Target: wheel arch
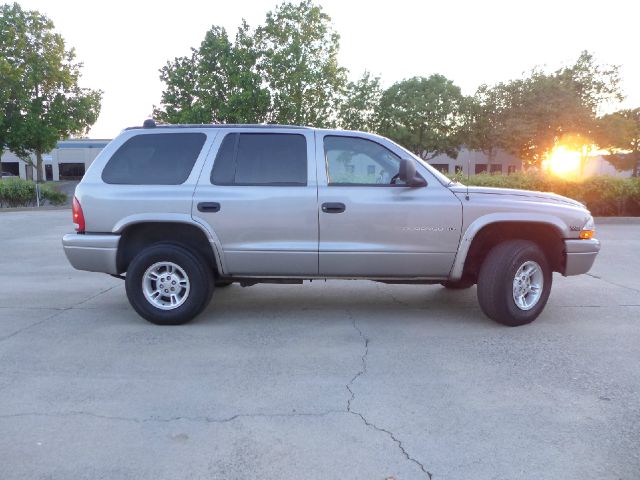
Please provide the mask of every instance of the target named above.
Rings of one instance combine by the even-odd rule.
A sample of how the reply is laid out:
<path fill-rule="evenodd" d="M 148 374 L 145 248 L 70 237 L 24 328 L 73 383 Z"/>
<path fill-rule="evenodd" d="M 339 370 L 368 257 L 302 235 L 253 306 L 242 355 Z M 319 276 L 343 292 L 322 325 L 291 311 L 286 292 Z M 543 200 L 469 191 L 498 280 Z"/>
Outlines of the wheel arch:
<path fill-rule="evenodd" d="M 117 269 L 120 274 L 126 271 L 130 262 L 141 250 L 150 245 L 162 242 L 177 244 L 196 251 L 205 258 L 216 274 L 223 271 L 216 238 L 204 226 L 185 215 L 185 218 L 176 217 L 148 219 L 133 219 L 127 223 L 123 222 L 114 228 L 114 233 L 120 233 L 120 238 L 116 260 Z"/>
<path fill-rule="evenodd" d="M 525 218 L 511 214 L 496 214 L 483 217 L 473 222 L 466 230 L 462 238 L 451 272 L 449 279 L 453 281 L 458 280 L 464 277 L 476 276 L 479 265 L 490 249 L 504 240 L 515 239 L 529 240 L 535 243 L 543 250 L 553 271 L 563 272 L 564 266 L 564 240 L 567 228 L 561 220 L 555 217 L 546 215 L 529 215 Z"/>

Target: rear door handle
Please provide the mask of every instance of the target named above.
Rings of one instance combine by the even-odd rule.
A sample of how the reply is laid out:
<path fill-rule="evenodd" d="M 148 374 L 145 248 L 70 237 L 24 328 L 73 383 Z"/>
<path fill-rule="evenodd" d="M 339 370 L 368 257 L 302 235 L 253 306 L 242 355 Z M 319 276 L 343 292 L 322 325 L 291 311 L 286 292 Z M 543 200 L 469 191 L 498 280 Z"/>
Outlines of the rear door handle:
<path fill-rule="evenodd" d="M 196 205 L 199 212 L 216 212 L 220 211 L 220 204 L 217 202 L 201 202 Z"/>
<path fill-rule="evenodd" d="M 321 207 L 323 212 L 328 213 L 341 213 L 345 211 L 346 207 L 344 203 L 334 202 L 330 202 L 326 203 L 323 203 Z"/>

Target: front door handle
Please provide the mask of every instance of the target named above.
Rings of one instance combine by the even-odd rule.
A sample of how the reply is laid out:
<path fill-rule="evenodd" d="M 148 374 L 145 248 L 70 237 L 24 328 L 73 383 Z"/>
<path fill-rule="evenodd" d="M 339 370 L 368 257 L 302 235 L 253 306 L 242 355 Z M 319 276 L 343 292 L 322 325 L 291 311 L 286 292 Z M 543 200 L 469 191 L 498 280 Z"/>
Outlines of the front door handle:
<path fill-rule="evenodd" d="M 216 212 L 220 211 L 220 204 L 217 202 L 201 202 L 196 205 L 199 212 Z"/>
<path fill-rule="evenodd" d="M 323 203 L 321 207 L 323 212 L 328 213 L 341 213 L 345 211 L 346 207 L 344 203 L 334 202 L 330 202 L 326 203 Z"/>

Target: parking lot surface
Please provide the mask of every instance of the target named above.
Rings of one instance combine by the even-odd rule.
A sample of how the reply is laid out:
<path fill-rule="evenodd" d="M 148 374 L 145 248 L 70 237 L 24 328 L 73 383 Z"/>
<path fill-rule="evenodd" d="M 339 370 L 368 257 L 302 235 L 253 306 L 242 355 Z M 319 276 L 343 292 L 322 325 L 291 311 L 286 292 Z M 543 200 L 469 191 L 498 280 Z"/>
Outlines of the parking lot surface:
<path fill-rule="evenodd" d="M 517 328 L 502 327 L 485 318 L 477 305 L 475 287 L 466 291 L 448 291 L 438 286 L 410 286 L 351 281 L 308 282 L 303 285 L 263 285 L 218 289 L 209 308 L 191 324 L 178 327 L 155 327 L 137 316 L 126 301 L 123 281 L 101 274 L 74 271 L 67 263 L 60 245 L 61 236 L 71 230 L 70 211 L 0 213 L 0 479 L 17 479 L 455 479 L 639 479 L 640 470 L 640 223 L 599 225 L 603 249 L 590 275 L 566 278 L 556 275 L 548 307 L 534 324 Z"/>

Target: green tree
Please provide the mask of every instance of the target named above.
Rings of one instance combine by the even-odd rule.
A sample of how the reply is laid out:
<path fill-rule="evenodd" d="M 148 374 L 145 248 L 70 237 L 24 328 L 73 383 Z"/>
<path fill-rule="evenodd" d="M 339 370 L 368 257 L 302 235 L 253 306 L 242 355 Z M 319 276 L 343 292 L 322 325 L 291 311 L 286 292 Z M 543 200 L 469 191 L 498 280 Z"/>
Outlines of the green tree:
<path fill-rule="evenodd" d="M 346 70 L 338 65 L 339 35 L 332 29 L 330 17 L 318 6 L 307 0 L 298 4 L 283 3 L 272 12 L 268 13 L 264 24 L 256 30 L 257 45 L 260 52 L 260 67 L 264 74 L 272 99 L 269 121 L 282 124 L 305 124 L 319 127 L 334 126 L 337 122 L 337 112 L 346 83 Z"/>
<path fill-rule="evenodd" d="M 18 100 L 23 93 L 20 87 L 19 76 L 19 71 L 16 67 L 15 59 L 19 57 L 20 53 L 18 50 L 20 46 L 14 41 L 17 36 L 17 30 L 20 26 L 11 21 L 5 15 L 10 12 L 8 4 L 0 7 L 0 171 L 2 171 L 2 165 L 1 161 L 3 153 L 9 146 L 11 130 L 18 112 L 19 102 Z"/>
<path fill-rule="evenodd" d="M 54 148 L 58 140 L 76 134 L 86 133 L 91 125 L 96 121 L 99 113 L 102 92 L 79 87 L 78 82 L 82 65 L 76 62 L 74 49 L 67 49 L 61 35 L 55 32 L 53 22 L 36 11 L 25 11 L 17 4 L 0 6 L 0 29 L 2 33 L 0 50 L 15 83 L 15 88 L 9 95 L 9 101 L 13 106 L 14 114 L 9 117 L 8 147 L 31 165 L 29 153 L 35 154 L 36 160 L 37 181 L 42 181 L 42 155 Z"/>
<path fill-rule="evenodd" d="M 503 83 L 492 87 L 481 85 L 474 96 L 468 100 L 467 117 L 464 136 L 467 147 L 471 149 L 483 152 L 488 157 L 488 170 L 491 171 L 491 166 L 499 149 L 504 148 L 505 123 L 504 123 L 505 111 L 509 104 L 509 94 Z"/>
<path fill-rule="evenodd" d="M 583 152 L 582 168 L 592 145 L 598 112 L 604 105 L 621 99 L 618 68 L 597 65 L 592 55 L 587 52 L 582 53 L 574 64 L 551 73 L 546 73 L 538 69 L 533 70 L 528 77 L 511 81 L 501 85 L 506 95 L 506 105 L 501 116 L 504 129 L 501 135 L 503 144 L 507 150 L 521 158 L 527 165 L 538 165 L 560 142 Z"/>
<path fill-rule="evenodd" d="M 416 154 L 427 160 L 444 153 L 455 159 L 463 141 L 465 110 L 468 104 L 459 87 L 442 75 L 435 74 L 428 77 L 415 77 L 395 83 L 383 93 L 380 102 L 380 132 L 408 148 Z"/>
<path fill-rule="evenodd" d="M 339 111 L 339 123 L 342 128 L 350 130 L 355 130 L 372 132 L 376 132 L 379 127 L 378 111 L 382 94 L 379 77 L 374 77 L 366 70 L 362 77 L 355 82 L 349 82 L 346 88 L 345 97 L 341 103 Z"/>
<path fill-rule="evenodd" d="M 601 117 L 598 122 L 598 127 L 596 135 L 596 141 L 601 148 L 609 150 L 610 154 L 607 159 L 615 168 L 621 171 L 628 170 L 632 170 L 632 177 L 638 177 L 640 169 L 640 108 L 634 109 L 626 109 Z"/>
<path fill-rule="evenodd" d="M 236 35 L 235 43 L 231 42 L 224 28 L 214 26 L 206 33 L 205 38 L 198 49 L 192 49 L 191 56 L 177 58 L 165 65 L 160 71 L 160 78 L 166 86 L 162 95 L 161 106 L 155 108 L 154 114 L 159 120 L 171 123 L 259 123 L 265 121 L 269 107 L 269 91 L 262 86 L 263 80 L 257 64 L 259 56 L 254 44 L 254 36 L 246 22 L 243 22 Z"/>

